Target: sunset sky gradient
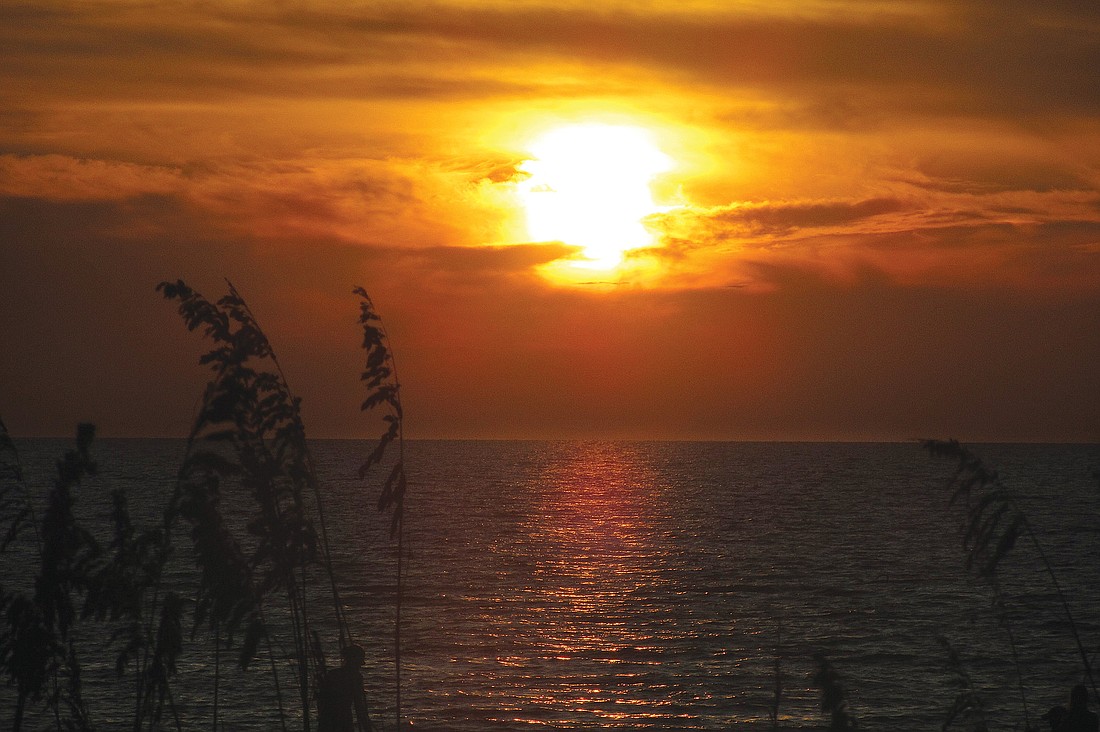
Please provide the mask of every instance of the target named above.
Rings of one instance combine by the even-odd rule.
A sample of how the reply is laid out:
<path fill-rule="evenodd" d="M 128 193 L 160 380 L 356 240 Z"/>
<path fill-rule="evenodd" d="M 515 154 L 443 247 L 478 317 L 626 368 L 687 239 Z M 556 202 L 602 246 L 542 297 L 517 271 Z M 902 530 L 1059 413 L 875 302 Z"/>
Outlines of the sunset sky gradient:
<path fill-rule="evenodd" d="M 206 376 L 196 362 L 203 345 L 153 289 L 160 280 L 181 278 L 213 298 L 232 280 L 269 334 L 315 437 L 372 436 L 378 424 L 362 415 L 355 284 L 368 289 L 385 320 L 397 355 L 409 437 L 897 440 L 952 436 L 975 441 L 1100 441 L 1100 5 L 1094 0 L 988 0 L 744 2 L 212 2 L 14 2 L 0 4 L 0 416 L 16 436 L 67 435 L 79 420 L 95 421 L 104 435 L 185 436 Z M 674 163 L 651 186 L 662 208 L 644 221 L 654 240 L 617 269 L 562 281 L 546 274 L 578 255 L 571 243 L 530 241 L 519 194 L 538 135 L 576 122 L 627 125 L 644 129 Z"/>

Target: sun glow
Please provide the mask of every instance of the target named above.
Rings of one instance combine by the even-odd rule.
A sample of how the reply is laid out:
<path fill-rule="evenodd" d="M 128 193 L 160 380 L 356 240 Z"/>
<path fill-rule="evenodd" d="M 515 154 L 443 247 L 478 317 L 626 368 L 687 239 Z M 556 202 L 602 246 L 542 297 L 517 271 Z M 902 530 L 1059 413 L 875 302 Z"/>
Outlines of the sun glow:
<path fill-rule="evenodd" d="M 533 156 L 518 168 L 529 176 L 520 184 L 520 197 L 525 211 L 528 235 L 534 241 L 559 241 L 582 248 L 582 259 L 571 260 L 572 266 L 593 270 L 611 270 L 622 264 L 625 252 L 651 245 L 654 238 L 641 221 L 648 215 L 667 209 L 654 201 L 650 185 L 656 176 L 671 169 L 673 160 L 659 149 L 645 129 L 633 126 L 600 124 L 576 124 L 553 129 L 536 140 L 529 148 Z"/>

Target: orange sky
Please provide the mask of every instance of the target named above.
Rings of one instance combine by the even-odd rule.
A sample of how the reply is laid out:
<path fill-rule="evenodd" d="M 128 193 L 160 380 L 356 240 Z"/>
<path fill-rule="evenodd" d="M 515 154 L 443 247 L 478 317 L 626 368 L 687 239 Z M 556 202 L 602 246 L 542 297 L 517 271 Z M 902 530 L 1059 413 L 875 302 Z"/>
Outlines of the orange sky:
<path fill-rule="evenodd" d="M 184 435 L 205 375 L 195 362 L 202 346 L 153 290 L 159 280 L 181 278 L 215 298 L 228 276 L 253 306 L 306 409 L 307 428 L 317 437 L 374 435 L 378 425 L 360 414 L 355 284 L 367 288 L 386 321 L 399 360 L 410 437 L 595 437 L 741 439 L 899 439 L 954 436 L 968 440 L 1100 441 L 1100 7 L 1094 0 L 988 0 L 746 2 L 437 2 L 15 2 L 0 5 L 0 416 L 14 435 L 68 435 L 79 420 L 93 420 L 104 435 Z M 520 194 L 539 134 L 561 125 L 594 122 L 641 127 L 673 163 L 650 187 L 661 209 L 644 220 L 652 242 L 615 271 L 585 270 L 567 282 L 546 276 L 546 265 L 571 268 L 578 246 L 530 240 Z M 592 177 L 609 192 L 619 185 L 609 163 Z"/>

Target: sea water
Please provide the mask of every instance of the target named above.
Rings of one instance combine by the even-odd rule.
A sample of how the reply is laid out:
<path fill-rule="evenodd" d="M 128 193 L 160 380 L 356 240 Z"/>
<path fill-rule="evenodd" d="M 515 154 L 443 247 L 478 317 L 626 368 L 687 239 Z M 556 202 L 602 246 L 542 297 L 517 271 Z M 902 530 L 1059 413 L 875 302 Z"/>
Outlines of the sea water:
<path fill-rule="evenodd" d="M 1057 589 L 1061 590 L 1089 653 L 1100 646 L 1100 448 L 1094 445 L 973 445 L 1017 497 L 1059 582 L 1056 589 L 1035 547 L 1022 540 L 999 571 L 1000 593 L 968 571 L 959 532 L 960 512 L 948 504 L 951 463 L 929 457 L 917 444 L 463 441 L 412 441 L 404 449 L 410 484 L 405 511 L 405 555 L 401 621 L 402 717 L 422 730 L 770 730 L 776 702 L 782 729 L 824 729 L 814 659 L 825 657 L 841 675 L 851 712 L 866 730 L 939 730 L 965 678 L 994 730 L 1014 730 L 1067 697 L 1069 687 L 1083 679 L 1082 664 Z M 314 442 L 343 604 L 355 639 L 367 649 L 366 684 L 377 725 L 392 730 L 394 715 L 395 544 L 389 536 L 389 517 L 375 510 L 381 475 L 356 476 L 370 444 L 350 441 Z M 155 521 L 183 453 L 183 442 L 170 440 L 100 440 L 95 447 L 101 474 L 78 490 L 78 501 L 102 507 L 105 488 L 126 487 L 138 520 Z M 225 729 L 276 729 L 274 689 L 261 670 L 235 671 L 229 658 L 220 661 L 219 720 Z M 117 729 L 133 716 L 110 656 L 85 662 L 85 689 L 94 718 L 102 729 Z M 210 729 L 210 654 L 184 655 L 174 690 L 183 729 Z M 28 482 L 45 486 L 64 441 L 19 441 Z M 0 695 L 0 721 L 10 715 L 15 695 L 7 688 Z M 3 570 L 17 569 L 9 553 Z"/>

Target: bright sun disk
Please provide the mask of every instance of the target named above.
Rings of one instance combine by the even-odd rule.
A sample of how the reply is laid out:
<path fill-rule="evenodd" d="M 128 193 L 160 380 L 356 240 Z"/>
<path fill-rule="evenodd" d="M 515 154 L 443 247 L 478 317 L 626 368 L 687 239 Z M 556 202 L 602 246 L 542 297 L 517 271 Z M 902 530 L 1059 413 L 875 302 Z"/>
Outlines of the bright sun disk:
<path fill-rule="evenodd" d="M 624 252 L 653 244 L 653 236 L 642 223 L 643 217 L 667 209 L 654 201 L 650 185 L 656 176 L 671 169 L 673 161 L 657 147 L 646 130 L 638 127 L 601 124 L 578 124 L 553 129 L 536 140 L 530 147 L 533 158 L 524 162 L 519 169 L 530 176 L 520 184 L 520 196 L 525 211 L 528 235 L 534 241 L 557 241 L 581 247 L 584 259 L 574 262 L 575 266 L 608 271 L 622 263 Z"/>

